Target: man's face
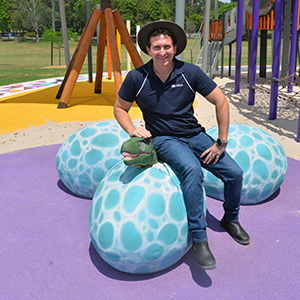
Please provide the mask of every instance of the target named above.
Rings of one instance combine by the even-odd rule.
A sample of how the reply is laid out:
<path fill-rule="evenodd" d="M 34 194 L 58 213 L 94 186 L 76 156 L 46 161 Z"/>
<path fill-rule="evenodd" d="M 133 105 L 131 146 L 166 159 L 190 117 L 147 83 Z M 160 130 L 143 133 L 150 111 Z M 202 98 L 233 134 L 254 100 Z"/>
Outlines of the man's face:
<path fill-rule="evenodd" d="M 155 36 L 150 38 L 150 43 L 151 45 L 149 49 L 148 45 L 146 48 L 148 52 L 149 56 L 153 57 L 153 61 L 156 66 L 160 66 L 162 67 L 170 65 L 172 62 L 177 49 L 177 45 L 173 46 L 171 37 L 170 36 L 161 34 L 162 35 Z"/>

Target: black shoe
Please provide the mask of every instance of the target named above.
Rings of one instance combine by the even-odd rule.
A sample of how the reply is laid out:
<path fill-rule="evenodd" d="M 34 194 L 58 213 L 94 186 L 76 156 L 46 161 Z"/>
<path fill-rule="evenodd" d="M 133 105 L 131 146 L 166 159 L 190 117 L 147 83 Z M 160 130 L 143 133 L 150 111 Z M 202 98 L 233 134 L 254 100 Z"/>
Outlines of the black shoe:
<path fill-rule="evenodd" d="M 243 245 L 248 245 L 250 242 L 250 238 L 246 231 L 243 229 L 239 222 L 231 222 L 226 220 L 225 217 L 223 217 L 220 223 L 223 228 L 228 232 L 235 241 Z"/>
<path fill-rule="evenodd" d="M 208 243 L 207 241 L 203 243 L 198 243 L 194 242 L 193 244 L 193 248 L 196 265 L 201 268 L 205 270 L 211 270 L 215 268 L 216 268 L 216 262 L 214 257 L 209 248 Z"/>

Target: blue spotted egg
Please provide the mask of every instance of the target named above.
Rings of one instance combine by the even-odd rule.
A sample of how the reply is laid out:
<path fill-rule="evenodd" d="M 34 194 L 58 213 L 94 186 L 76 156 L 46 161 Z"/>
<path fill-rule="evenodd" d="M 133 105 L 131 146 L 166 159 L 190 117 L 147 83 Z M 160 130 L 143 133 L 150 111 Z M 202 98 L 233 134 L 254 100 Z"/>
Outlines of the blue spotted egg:
<path fill-rule="evenodd" d="M 87 198 L 92 198 L 100 182 L 104 177 L 109 169 L 123 158 L 120 152 L 120 148 L 123 142 L 128 139 L 128 135 L 119 125 L 114 119 L 106 121 L 98 122 L 82 128 L 74 133 L 63 143 L 58 152 L 56 158 L 56 166 L 60 179 L 69 190 L 79 196 Z"/>
<path fill-rule="evenodd" d="M 242 191 L 241 204 L 253 204 L 262 202 L 272 195 L 281 185 L 285 177 L 287 170 L 287 157 L 284 148 L 276 139 L 266 132 L 260 129 L 250 125 L 235 123 L 230 123 L 228 144 L 226 150 L 240 166 L 244 173 L 243 186 Z M 204 187 L 208 196 L 224 201 L 223 190 L 223 182 L 208 171 L 204 170 Z M 215 139 L 218 137 L 218 128 L 214 127 L 207 130 L 207 133 Z"/>
<path fill-rule="evenodd" d="M 102 259 L 115 268 L 128 273 L 145 274 L 162 270 L 169 267 L 178 261 L 191 247 L 191 236 L 188 230 L 188 226 L 185 206 L 179 180 L 168 165 L 164 164 L 164 169 L 155 166 L 148 168 L 138 168 L 131 166 L 126 166 L 122 161 L 111 169 L 99 185 L 93 198 L 90 212 L 89 227 L 92 243 Z"/>

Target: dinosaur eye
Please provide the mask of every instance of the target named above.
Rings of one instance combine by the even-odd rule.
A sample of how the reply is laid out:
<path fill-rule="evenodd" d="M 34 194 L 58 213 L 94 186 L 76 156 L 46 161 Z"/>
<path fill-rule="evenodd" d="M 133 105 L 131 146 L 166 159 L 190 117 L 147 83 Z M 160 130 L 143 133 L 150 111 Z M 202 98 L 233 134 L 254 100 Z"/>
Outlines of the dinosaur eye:
<path fill-rule="evenodd" d="M 151 139 L 150 138 L 146 138 L 144 141 L 144 143 L 148 145 L 151 144 Z"/>

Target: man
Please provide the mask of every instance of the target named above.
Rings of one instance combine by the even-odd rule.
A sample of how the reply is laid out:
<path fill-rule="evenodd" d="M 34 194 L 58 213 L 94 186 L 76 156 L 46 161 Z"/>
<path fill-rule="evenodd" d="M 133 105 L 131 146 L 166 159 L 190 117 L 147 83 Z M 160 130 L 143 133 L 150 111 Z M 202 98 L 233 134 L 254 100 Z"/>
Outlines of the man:
<path fill-rule="evenodd" d="M 200 268 L 208 270 L 216 268 L 216 261 L 208 246 L 206 229 L 207 225 L 205 216 L 203 212 L 203 175 L 201 166 L 210 171 L 224 182 L 224 197 L 225 201 L 223 205 L 225 213 L 220 223 L 238 243 L 245 245 L 250 244 L 250 238 L 238 221 L 239 209 L 242 186 L 243 174 L 240 168 L 225 150 L 227 143 L 229 124 L 229 104 L 227 99 L 220 89 L 200 68 L 194 65 L 177 60 L 174 56 L 179 54 L 184 50 L 187 41 L 185 32 L 180 26 L 173 22 L 161 20 L 146 24 L 140 31 L 138 35 L 138 43 L 142 51 L 152 57 L 148 63 L 130 72 L 126 77 L 120 89 L 114 108 L 115 117 L 123 129 L 131 136 L 148 138 L 152 137 L 154 146 L 160 159 L 179 172 L 181 176 L 181 186 L 186 206 L 189 229 L 192 233 L 194 254 L 196 263 Z M 219 138 L 216 142 L 206 134 L 204 128 L 199 124 L 194 116 L 193 105 L 196 92 L 200 93 L 210 102 L 215 105 L 219 132 Z M 134 127 L 128 112 L 135 100 L 142 112 L 146 127 Z"/>

